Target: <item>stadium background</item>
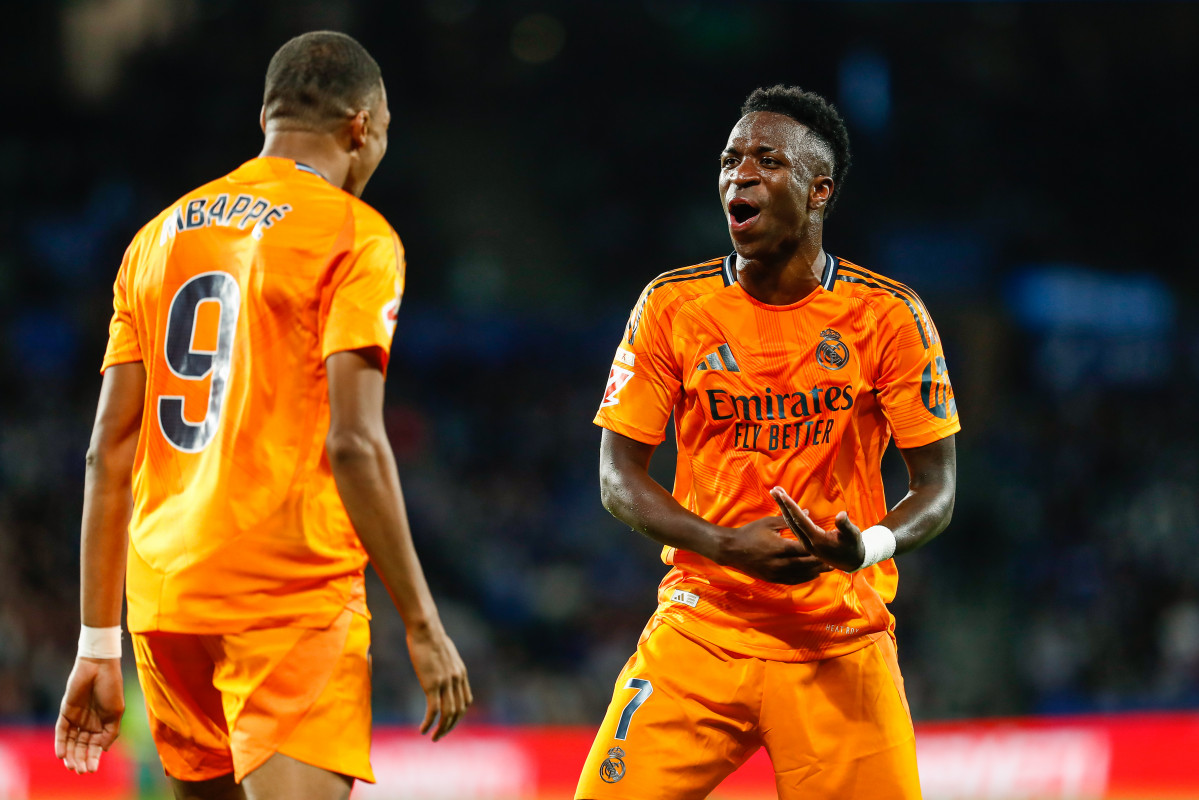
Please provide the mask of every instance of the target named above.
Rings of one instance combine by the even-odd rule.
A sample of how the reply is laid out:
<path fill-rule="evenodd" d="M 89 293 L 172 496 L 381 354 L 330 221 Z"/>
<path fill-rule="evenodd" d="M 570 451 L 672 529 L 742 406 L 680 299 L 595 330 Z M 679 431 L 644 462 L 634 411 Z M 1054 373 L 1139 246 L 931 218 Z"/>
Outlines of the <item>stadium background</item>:
<path fill-rule="evenodd" d="M 0 138 L 0 448 L 0 726 L 52 722 L 76 645 L 82 461 L 97 396 L 113 278 L 125 244 L 143 223 L 182 193 L 257 154 L 262 76 L 276 46 L 300 31 L 330 27 L 356 35 L 382 64 L 393 116 L 388 154 L 364 196 L 391 221 L 408 247 L 409 275 L 389 378 L 387 415 L 420 551 L 444 617 L 470 668 L 477 701 L 466 725 L 594 725 L 649 613 L 663 569 L 654 546 L 609 517 L 599 504 L 596 476 L 598 431 L 591 422 L 628 309 L 650 276 L 730 251 L 715 189 L 716 159 L 746 93 L 758 84 L 795 83 L 833 98 L 849 122 L 854 162 L 825 236 L 828 250 L 916 287 L 940 327 L 961 413 L 958 502 L 951 527 L 925 551 L 903 557 L 895 614 L 908 695 L 917 720 L 1199 709 L 1199 428 L 1194 417 L 1199 368 L 1195 137 L 1199 88 L 1199 4 L 561 2 L 457 0 L 232 3 L 228 0 L 81 0 L 6 5 L 1 56 L 5 121 Z M 384 722 L 412 723 L 422 707 L 397 616 L 374 584 L 375 714 Z M 886 463 L 890 499 L 901 497 L 906 473 L 894 453 Z M 669 486 L 671 442 L 654 462 Z"/>

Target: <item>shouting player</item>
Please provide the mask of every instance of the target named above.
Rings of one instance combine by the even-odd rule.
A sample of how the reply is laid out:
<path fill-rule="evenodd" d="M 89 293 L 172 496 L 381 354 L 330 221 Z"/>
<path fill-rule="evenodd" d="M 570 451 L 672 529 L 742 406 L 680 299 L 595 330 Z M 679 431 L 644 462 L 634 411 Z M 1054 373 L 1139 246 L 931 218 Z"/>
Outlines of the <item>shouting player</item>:
<path fill-rule="evenodd" d="M 122 584 L 127 582 L 128 622 L 155 743 L 177 798 L 347 798 L 354 779 L 373 780 L 370 764 L 370 660 L 364 570 L 369 556 L 404 620 L 412 663 L 428 701 L 422 733 L 437 723 L 434 740 L 451 730 L 472 700 L 465 667 L 441 624 L 413 546 L 393 455 L 382 424 L 384 379 L 404 277 L 403 247 L 385 219 L 358 198 L 385 153 L 390 114 L 378 64 L 359 43 L 344 34 L 315 31 L 288 41 L 269 62 L 260 122 L 266 138 L 261 156 L 186 195 L 145 226 L 130 244 L 119 272 L 97 416 L 88 452 L 82 535 L 82 634 L 56 728 L 56 753 L 76 772 L 93 772 L 118 733 L 123 701 L 119 655 Z"/>
<path fill-rule="evenodd" d="M 903 285 L 825 252 L 822 241 L 824 220 L 843 183 L 849 162 L 848 135 L 835 108 L 813 93 L 777 86 L 751 93 L 720 157 L 719 190 L 735 252 L 727 257 L 661 274 L 642 292 L 615 357 L 597 422 L 602 428 L 600 471 L 603 503 L 618 519 L 664 545 L 663 559 L 672 568 L 660 586 L 658 607 L 621 674 L 578 785 L 577 798 L 702 798 L 762 745 L 772 758 L 779 798 L 919 798 L 913 730 L 896 658 L 890 602 L 898 584 L 893 554 L 911 551 L 938 535 L 950 520 L 955 492 L 957 412 L 936 328 L 917 296 Z M 673 496 L 651 479 L 646 468 L 673 411 L 679 453 Z M 887 511 L 879 463 L 892 435 L 909 468 L 909 494 Z"/>

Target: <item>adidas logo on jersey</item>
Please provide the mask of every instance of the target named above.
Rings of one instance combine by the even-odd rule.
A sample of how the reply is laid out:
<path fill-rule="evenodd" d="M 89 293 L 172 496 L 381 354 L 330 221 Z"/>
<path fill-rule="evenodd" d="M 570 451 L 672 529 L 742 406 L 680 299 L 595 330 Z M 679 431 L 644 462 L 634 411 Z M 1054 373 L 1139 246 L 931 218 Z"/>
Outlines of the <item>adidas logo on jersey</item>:
<path fill-rule="evenodd" d="M 711 370 L 720 371 L 740 372 L 740 369 L 734 357 L 728 344 L 724 343 L 719 346 L 717 350 L 707 355 L 696 367 L 697 371 Z"/>

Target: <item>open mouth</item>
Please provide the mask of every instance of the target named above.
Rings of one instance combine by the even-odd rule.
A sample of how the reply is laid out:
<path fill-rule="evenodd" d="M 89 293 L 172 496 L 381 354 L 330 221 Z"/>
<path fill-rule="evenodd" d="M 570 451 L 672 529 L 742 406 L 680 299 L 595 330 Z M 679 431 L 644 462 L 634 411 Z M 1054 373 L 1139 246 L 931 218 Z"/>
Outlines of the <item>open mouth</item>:
<path fill-rule="evenodd" d="M 749 201 L 740 198 L 736 198 L 729 202 L 729 214 L 731 219 L 737 226 L 741 226 L 751 221 L 759 215 L 759 209 Z"/>

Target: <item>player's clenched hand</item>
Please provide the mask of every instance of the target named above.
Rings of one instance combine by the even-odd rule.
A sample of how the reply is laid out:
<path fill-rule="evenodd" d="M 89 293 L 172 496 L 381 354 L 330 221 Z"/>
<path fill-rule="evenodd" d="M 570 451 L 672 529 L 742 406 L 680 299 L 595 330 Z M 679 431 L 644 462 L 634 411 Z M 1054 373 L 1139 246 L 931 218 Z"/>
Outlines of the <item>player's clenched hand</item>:
<path fill-rule="evenodd" d="M 108 750 L 119 734 L 120 722 L 124 710 L 123 681 L 119 659 L 96 659 L 79 657 L 76 661 L 68 680 L 55 730 L 55 751 L 57 757 L 63 759 L 65 766 L 79 774 L 97 772 L 101 753 Z"/>
<path fill-rule="evenodd" d="M 407 639 L 410 656 L 415 672 L 425 694 L 427 703 L 426 713 L 419 730 L 423 734 L 428 732 L 436 719 L 438 723 L 432 737 L 435 742 L 452 730 L 465 713 L 473 698 L 465 666 L 453 642 L 439 626 L 434 630 L 424 630 L 409 634 Z"/>
<path fill-rule="evenodd" d="M 759 519 L 735 529 L 729 529 L 716 560 L 722 565 L 732 567 L 764 581 L 783 584 L 798 584 L 810 581 L 831 568 L 820 559 L 813 556 L 802 542 L 779 535 L 789 526 L 782 517 L 772 516 Z"/>
<path fill-rule="evenodd" d="M 770 492 L 778 504 L 789 527 L 810 552 L 831 566 L 849 572 L 860 568 L 865 558 L 865 548 L 859 528 L 850 520 L 844 510 L 836 515 L 834 529 L 824 530 L 811 519 L 806 509 L 801 509 L 782 487 L 776 487 Z"/>

